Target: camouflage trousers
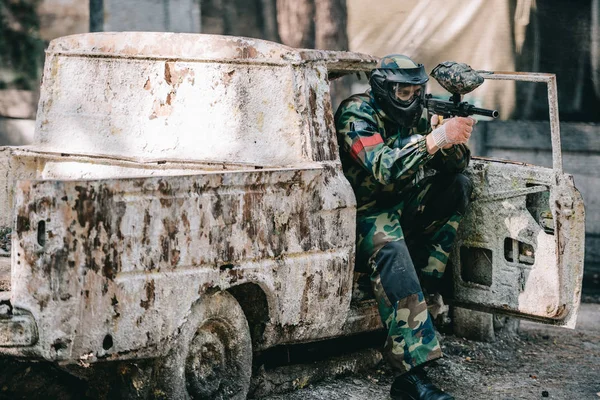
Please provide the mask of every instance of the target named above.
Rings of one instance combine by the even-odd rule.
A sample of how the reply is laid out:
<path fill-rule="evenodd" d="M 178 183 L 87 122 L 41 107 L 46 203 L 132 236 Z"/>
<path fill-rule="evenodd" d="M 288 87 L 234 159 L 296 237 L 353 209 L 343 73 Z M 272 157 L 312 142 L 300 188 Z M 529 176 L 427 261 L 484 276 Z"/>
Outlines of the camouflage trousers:
<path fill-rule="evenodd" d="M 420 279 L 435 280 L 443 275 L 462 215 L 468 203 L 472 188 L 470 180 L 462 174 L 449 175 L 438 175 L 425 179 L 409 190 L 395 194 L 393 199 L 381 200 L 376 208 L 357 214 L 357 266 L 363 265 L 367 266 L 382 321 L 388 330 L 388 335 L 384 350 L 384 355 L 392 367 L 402 374 L 425 362 L 441 357 L 442 353 L 425 300 Z"/>

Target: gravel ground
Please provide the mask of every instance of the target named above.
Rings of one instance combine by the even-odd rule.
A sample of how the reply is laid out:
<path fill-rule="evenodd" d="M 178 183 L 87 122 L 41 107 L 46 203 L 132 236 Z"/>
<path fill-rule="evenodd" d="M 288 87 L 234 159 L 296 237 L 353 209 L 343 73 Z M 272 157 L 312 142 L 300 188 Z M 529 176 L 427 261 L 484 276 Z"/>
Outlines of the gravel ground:
<path fill-rule="evenodd" d="M 442 335 L 442 344 L 446 357 L 430 368 L 430 376 L 441 387 L 451 393 L 458 399 L 566 399 L 600 399 L 600 303 L 582 303 L 578 325 L 576 331 L 526 322 L 522 322 L 518 335 L 499 337 L 495 342 L 487 343 L 472 341 L 451 335 Z M 0 361 L 0 399 L 55 399 L 64 400 L 92 398 L 86 384 L 47 363 L 24 363 L 6 359 Z M 349 376 L 328 379 L 293 392 L 262 398 L 266 400 L 297 400 L 388 399 L 388 393 L 392 378 L 391 371 L 383 365 Z"/>
<path fill-rule="evenodd" d="M 590 399 L 600 399 L 600 304 L 589 303 L 582 305 L 577 330 L 571 330 L 522 321 L 518 335 L 501 337 L 492 343 L 474 342 L 450 335 L 442 336 L 443 349 L 446 357 L 429 369 L 430 377 L 442 388 L 451 393 L 458 399 L 539 399 L 544 398 L 569 400 Z M 358 375 L 328 380 L 292 393 L 264 398 L 270 400 L 301 400 L 387 399 L 392 378 L 389 370 L 382 367 Z"/>

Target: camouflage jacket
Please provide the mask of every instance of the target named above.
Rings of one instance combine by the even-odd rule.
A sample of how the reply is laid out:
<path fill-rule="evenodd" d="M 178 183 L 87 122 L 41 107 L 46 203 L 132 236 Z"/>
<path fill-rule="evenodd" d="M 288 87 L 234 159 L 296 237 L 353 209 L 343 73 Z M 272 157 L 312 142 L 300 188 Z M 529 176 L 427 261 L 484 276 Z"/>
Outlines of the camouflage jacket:
<path fill-rule="evenodd" d="M 358 212 L 372 209 L 380 201 L 390 198 L 392 193 L 399 193 L 413 186 L 425 175 L 431 175 L 436 172 L 460 172 L 467 166 L 470 159 L 470 149 L 465 145 L 456 145 L 443 153 L 439 150 L 434 156 L 427 152 L 425 135 L 432 131 L 425 109 L 417 126 L 410 129 L 394 124 L 377 105 L 370 91 L 364 94 L 356 94 L 343 101 L 335 115 L 335 122 L 343 169 L 356 194 Z"/>

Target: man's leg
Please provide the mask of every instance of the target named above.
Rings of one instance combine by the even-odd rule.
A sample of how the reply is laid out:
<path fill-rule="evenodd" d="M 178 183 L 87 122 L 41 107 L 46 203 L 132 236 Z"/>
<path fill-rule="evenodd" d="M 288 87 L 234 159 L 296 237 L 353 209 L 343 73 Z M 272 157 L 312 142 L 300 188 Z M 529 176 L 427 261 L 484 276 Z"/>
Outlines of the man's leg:
<path fill-rule="evenodd" d="M 399 373 L 404 373 L 419 365 L 442 356 L 441 350 L 427 308 L 416 271 L 407 248 L 400 225 L 401 204 L 393 208 L 368 215 L 358 216 L 358 259 L 365 259 L 370 253 L 369 262 L 372 286 L 377 300 L 381 318 L 388 331 L 388 336 L 384 349 L 384 355 L 392 367 Z"/>
<path fill-rule="evenodd" d="M 441 278 L 445 271 L 449 255 L 455 239 L 460 221 L 468 205 L 472 189 L 472 182 L 464 174 L 455 174 L 453 175 L 439 175 L 431 178 L 423 188 L 423 192 L 413 194 L 407 203 L 401 222 L 405 226 L 410 226 L 409 241 L 410 252 L 416 267 L 423 278 Z"/>
<path fill-rule="evenodd" d="M 393 257 L 386 255 L 386 249 L 395 246 L 397 250 L 389 252 L 404 260 L 410 260 L 414 276 L 400 284 L 396 292 L 405 294 L 411 291 L 408 283 L 418 281 L 415 265 L 422 271 L 421 280 L 426 277 L 442 277 L 457 232 L 458 224 L 468 204 L 472 189 L 472 183 L 462 173 L 450 176 L 437 176 L 429 179 L 405 194 L 402 206 L 401 219 L 402 227 L 406 227 L 413 240 L 409 256 L 404 238 L 395 245 L 388 244 L 377 253 L 374 263 L 376 267 L 399 264 Z M 423 296 L 420 284 L 418 295 L 409 295 L 398 302 L 386 324 L 389 330 L 386 348 L 391 355 L 387 360 L 399 371 L 404 373 L 397 377 L 392 385 L 390 393 L 392 399 L 410 399 L 452 400 L 452 396 L 442 391 L 430 382 L 421 365 L 442 355 Z M 377 294 L 382 319 L 387 306 L 388 314 L 393 303 L 394 288 L 386 288 L 382 281 L 395 284 L 398 279 L 386 279 L 384 275 L 385 266 L 379 271 L 380 289 L 384 295 Z M 401 366 L 395 363 L 394 353 L 398 354 L 402 350 L 400 344 L 407 346 L 408 353 L 404 353 Z M 411 326 L 411 319 L 413 326 L 419 326 L 420 331 L 412 335 L 401 327 Z M 373 287 L 377 291 L 377 268 L 373 273 L 374 280 Z M 415 348 L 406 342 L 406 338 L 415 342 Z M 420 326 L 413 322 L 424 320 Z M 420 342 L 414 338 L 425 338 Z M 394 321 L 402 321 L 394 326 Z M 409 316 L 403 319 L 402 315 Z M 408 319 L 408 324 L 403 323 Z"/>
<path fill-rule="evenodd" d="M 404 203 L 400 202 L 396 207 L 368 215 L 359 215 L 357 229 L 357 260 L 366 259 L 370 254 L 369 263 L 372 270 L 371 279 L 381 318 L 388 331 L 388 336 L 384 349 L 384 356 L 399 376 L 395 379 L 390 391 L 391 399 L 407 399 L 451 400 L 453 397 L 442 391 L 430 382 L 421 366 L 428 361 L 440 358 L 442 354 L 427 307 L 415 268 L 405 242 L 400 220 Z"/>
<path fill-rule="evenodd" d="M 405 241 L 401 239 L 387 244 L 379 250 L 372 261 L 373 271 L 371 275 L 372 286 L 378 303 L 380 315 L 388 331 L 388 335 L 384 349 L 384 355 L 392 367 L 400 374 L 407 372 L 413 368 L 435 359 L 440 358 L 442 354 L 420 285 L 418 277 L 410 257 Z"/>

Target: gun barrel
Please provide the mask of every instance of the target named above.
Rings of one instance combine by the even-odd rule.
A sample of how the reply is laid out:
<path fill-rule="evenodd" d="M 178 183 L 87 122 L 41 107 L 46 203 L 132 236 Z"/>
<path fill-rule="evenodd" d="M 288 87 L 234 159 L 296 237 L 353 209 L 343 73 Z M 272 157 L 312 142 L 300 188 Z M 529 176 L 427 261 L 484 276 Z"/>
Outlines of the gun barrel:
<path fill-rule="evenodd" d="M 488 117 L 495 118 L 494 119 L 499 117 L 499 112 L 496 110 L 491 110 L 482 108 L 474 107 L 472 110 L 474 115 L 475 114 L 480 115 Z"/>
<path fill-rule="evenodd" d="M 499 117 L 499 113 L 497 110 L 493 110 L 476 107 L 466 102 L 456 103 L 448 101 L 433 99 L 428 95 L 425 100 L 425 107 L 432 113 L 445 116 L 462 116 L 464 117 L 476 114 L 477 115 L 494 118 L 494 119 Z"/>

